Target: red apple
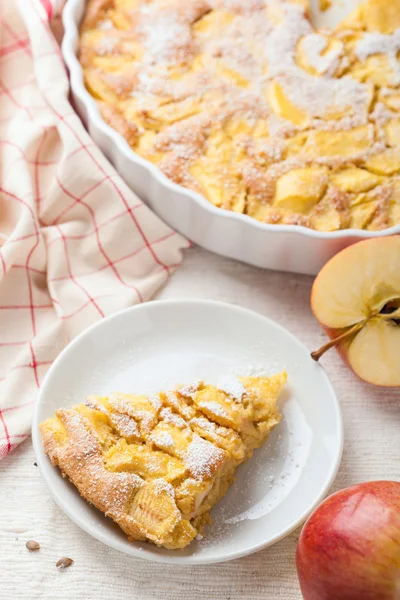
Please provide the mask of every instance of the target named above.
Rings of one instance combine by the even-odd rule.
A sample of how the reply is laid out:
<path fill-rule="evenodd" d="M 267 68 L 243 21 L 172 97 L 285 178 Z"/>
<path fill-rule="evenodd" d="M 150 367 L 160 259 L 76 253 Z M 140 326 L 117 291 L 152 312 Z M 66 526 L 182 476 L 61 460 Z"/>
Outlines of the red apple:
<path fill-rule="evenodd" d="M 392 481 L 376 481 L 356 485 L 335 493 L 324 501 L 314 512 L 303 527 L 297 548 L 297 569 L 304 600 L 400 600 L 400 483 Z"/>
<path fill-rule="evenodd" d="M 394 387 L 400 385 L 400 236 L 390 236 L 382 238 L 370 239 L 355 244 L 345 249 L 332 258 L 322 269 L 314 282 L 311 295 L 311 306 L 314 314 L 332 341 L 311 355 L 317 361 L 326 350 L 334 346 L 358 376 L 364 380 L 377 385 Z"/>

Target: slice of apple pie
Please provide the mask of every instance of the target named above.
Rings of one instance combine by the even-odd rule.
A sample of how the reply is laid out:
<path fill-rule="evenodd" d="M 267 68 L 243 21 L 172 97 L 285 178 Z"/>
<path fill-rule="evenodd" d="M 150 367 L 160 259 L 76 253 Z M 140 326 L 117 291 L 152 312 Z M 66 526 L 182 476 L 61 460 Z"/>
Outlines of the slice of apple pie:
<path fill-rule="evenodd" d="M 57 411 L 55 418 L 48 418 L 41 426 L 45 449 L 53 464 L 58 466 L 78 489 L 81 495 L 118 524 L 131 540 L 146 540 L 168 549 L 181 549 L 202 533 L 205 524 L 211 522 L 210 510 L 226 493 L 233 480 L 236 467 L 252 455 L 254 449 L 262 445 L 268 434 L 280 419 L 276 406 L 278 396 L 286 380 L 286 372 L 270 377 L 243 377 L 228 383 L 223 389 L 201 382 L 152 396 L 115 393 L 108 397 L 89 396 L 84 404 Z"/>

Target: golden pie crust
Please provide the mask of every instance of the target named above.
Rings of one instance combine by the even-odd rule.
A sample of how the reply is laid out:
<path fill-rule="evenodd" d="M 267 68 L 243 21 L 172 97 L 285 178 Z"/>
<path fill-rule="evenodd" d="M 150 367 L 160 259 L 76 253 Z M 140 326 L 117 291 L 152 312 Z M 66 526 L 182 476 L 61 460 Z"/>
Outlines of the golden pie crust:
<path fill-rule="evenodd" d="M 254 449 L 260 447 L 280 418 L 276 405 L 279 394 L 286 381 L 286 372 L 270 377 L 246 377 L 231 380 L 221 389 L 201 382 L 151 397 L 116 393 L 108 397 L 91 396 L 87 398 L 86 403 L 57 411 L 55 417 L 47 419 L 40 427 L 46 451 L 53 465 L 58 466 L 64 476 L 68 477 L 84 498 L 117 523 L 131 540 L 148 541 L 169 549 L 185 548 L 193 539 L 202 535 L 204 525 L 211 522 L 210 510 L 226 493 L 233 480 L 236 468 L 251 456 Z"/>

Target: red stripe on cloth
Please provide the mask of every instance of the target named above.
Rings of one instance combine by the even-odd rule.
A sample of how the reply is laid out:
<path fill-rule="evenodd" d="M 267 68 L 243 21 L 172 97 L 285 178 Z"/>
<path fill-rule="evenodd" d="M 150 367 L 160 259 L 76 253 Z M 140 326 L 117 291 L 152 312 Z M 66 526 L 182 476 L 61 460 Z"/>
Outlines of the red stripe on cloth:
<path fill-rule="evenodd" d="M 74 207 L 79 203 L 85 206 L 87 206 L 83 201 L 83 199 L 101 185 L 104 181 L 109 179 L 109 177 L 103 178 L 92 185 L 89 189 L 84 192 L 80 198 L 78 198 L 66 190 L 60 182 L 57 176 L 57 182 L 61 188 L 63 192 L 74 200 L 71 204 L 66 207 L 57 217 L 53 222 L 55 225 L 60 223 L 61 219 Z M 96 227 L 93 231 L 94 234 Z"/>
<path fill-rule="evenodd" d="M 7 55 L 19 49 L 24 49 L 29 45 L 29 41 L 27 38 L 20 40 L 18 40 L 7 46 L 0 49 L 0 57 L 6 56 Z"/>
<path fill-rule="evenodd" d="M 123 217 L 128 214 L 128 210 L 123 210 L 123 211 L 115 215 L 109 219 L 103 222 L 98 225 L 98 230 L 108 225 L 114 221 Z M 86 233 L 78 235 L 70 234 L 66 235 L 66 238 L 72 240 L 82 240 L 93 236 L 95 232 L 94 229 Z M 65 213 L 69 211 L 74 204 L 72 204 L 62 211 L 54 220 L 54 224 L 59 224 L 61 220 Z M 140 208 L 145 205 L 141 202 L 131 207 L 131 210 L 135 210 Z M 49 247 L 58 241 L 59 241 L 59 238 L 55 238 L 48 242 L 47 247 Z"/>
<path fill-rule="evenodd" d="M 3 17 L 0 22 L 4 28 L 8 33 L 15 41 L 18 47 L 30 56 L 31 56 L 31 52 L 29 42 L 29 38 L 25 37 L 21 39 L 13 29 L 9 23 Z"/>
<path fill-rule="evenodd" d="M 67 241 L 60 227 L 56 226 L 58 232 L 62 239 L 64 247 L 66 263 L 68 272 L 70 278 L 75 284 L 87 297 L 99 313 L 101 317 L 105 316 L 103 312 L 94 299 L 89 293 L 84 286 L 81 285 L 75 278 L 72 272 L 70 262 Z"/>
<path fill-rule="evenodd" d="M 4 413 L 9 411 L 18 410 L 34 403 L 35 401 L 36 400 L 31 400 L 31 401 L 18 405 L 13 406 L 2 409 L 3 414 Z"/>
<path fill-rule="evenodd" d="M 68 314 L 62 315 L 59 317 L 63 320 L 65 320 L 75 316 L 81 312 L 83 310 L 91 303 L 90 300 L 89 300 L 80 307 L 72 312 Z M 110 297 L 113 295 L 111 294 L 103 294 L 105 295 L 97 296 L 97 299 Z"/>
<path fill-rule="evenodd" d="M 93 208 L 82 200 L 83 198 L 100 184 L 107 180 L 112 182 L 112 178 L 103 171 L 104 178 L 93 186 L 83 194 L 82 198 L 77 197 L 64 187 L 57 175 L 57 182 L 63 192 L 77 203 L 85 206 L 91 216 L 98 248 L 100 252 L 107 262 L 109 267 L 111 268 L 118 279 L 124 286 L 135 290 L 136 293 L 140 302 L 143 302 L 143 298 L 137 287 L 132 284 L 128 285 L 122 278 L 115 265 L 112 260 L 111 260 L 102 246 L 98 228 Z M 146 241 L 143 235 L 142 238 Z M 56 228 L 60 230 L 59 227 Z"/>
<path fill-rule="evenodd" d="M 47 366 L 53 363 L 51 362 L 53 361 L 40 361 L 33 364 L 32 362 L 30 363 L 15 366 L 10 369 L 12 371 L 19 370 L 25 368 L 31 368 L 33 369 L 39 366 Z"/>
<path fill-rule="evenodd" d="M 51 1 L 49 0 L 40 0 L 41 3 L 43 7 L 46 12 L 49 21 L 52 17 L 53 11 L 53 7 Z"/>
<path fill-rule="evenodd" d="M 11 433 L 10 438 L 23 439 L 24 439 L 30 435 L 28 434 L 12 434 Z M 7 440 L 7 438 L 6 437 L 2 437 L 0 440 L 1 441 Z"/>
<path fill-rule="evenodd" d="M 30 276 L 30 261 L 35 251 L 40 243 L 40 237 L 34 213 L 31 207 L 21 198 L 17 196 L 13 193 L 3 188 L 0 188 L 1 191 L 6 194 L 13 198 L 17 201 L 21 203 L 27 208 L 31 215 L 36 235 L 36 240 L 29 253 L 27 258 L 26 265 L 26 272 L 28 284 L 29 302 L 30 302 L 31 318 L 33 335 L 36 336 L 36 322 L 34 310 L 35 308 L 33 301 L 33 289 L 32 282 Z"/>
<path fill-rule="evenodd" d="M 42 18 L 42 16 L 38 10 L 34 2 L 32 6 L 38 18 L 48 37 L 48 40 L 52 45 L 54 49 L 54 53 L 59 57 L 62 69 L 66 72 L 65 64 L 62 57 L 61 50 L 56 40 L 50 30 L 48 21 L 49 21 L 51 17 L 53 12 L 53 8 L 51 4 L 51 0 L 41 0 L 43 7 L 45 3 L 51 5 L 50 10 L 50 15 L 48 12 L 48 19 L 46 20 Z"/>
<path fill-rule="evenodd" d="M 86 149 L 86 148 L 93 147 L 96 145 L 93 143 L 84 144 L 75 149 L 76 150 L 71 151 L 71 153 L 66 156 L 66 160 L 72 157 L 79 152 Z"/>
<path fill-rule="evenodd" d="M 47 135 L 47 130 L 44 130 L 36 151 L 35 157 L 33 165 L 34 165 L 34 177 L 35 197 L 35 201 L 36 211 L 39 216 L 40 213 L 40 198 L 39 175 L 39 161 L 40 153 L 45 142 Z"/>
<path fill-rule="evenodd" d="M 10 371 L 15 371 L 28 368 L 34 370 L 35 379 L 37 384 L 37 387 L 39 387 L 39 383 L 37 371 L 37 367 L 42 366 L 47 366 L 51 365 L 53 361 L 37 361 L 39 362 L 31 361 L 33 362 L 27 364 L 17 365 L 11 368 Z M 20 408 L 20 406 L 15 406 L 17 407 L 12 407 L 15 408 Z M 3 413 L 6 410 L 8 409 L 3 409 Z M 27 403 L 26 405 L 31 403 Z M 2 378 L 5 379 L 7 378 Z"/>
<path fill-rule="evenodd" d="M 1 306 L 0 304 L 0 310 L 12 310 L 25 309 L 23 310 L 31 309 L 31 305 L 7 305 Z M 35 305 L 35 309 L 44 309 L 53 308 L 53 307 L 52 303 L 48 305 Z"/>
<path fill-rule="evenodd" d="M 31 367 L 33 368 L 34 372 L 35 379 L 37 387 L 39 388 L 40 386 L 37 370 L 37 364 L 36 359 L 33 348 L 32 343 L 29 344 L 32 358 Z"/>
<path fill-rule="evenodd" d="M 147 249 L 145 243 L 144 245 L 132 252 L 120 258 L 114 260 L 112 264 L 114 265 L 132 258 Z M 106 264 L 94 270 L 86 273 L 81 277 L 87 277 L 95 275 L 111 266 L 110 264 Z M 176 232 L 171 232 L 152 242 L 152 245 L 155 245 L 164 241 L 174 236 Z M 70 276 L 60 276 L 49 279 L 48 280 L 49 283 L 68 280 Z"/>
<path fill-rule="evenodd" d="M 25 265 L 14 264 L 12 267 L 14 269 L 24 269 L 40 275 L 44 277 L 47 273 L 47 272 L 43 270 L 37 269 L 33 267 Z M 31 237 L 36 234 L 33 234 L 25 237 Z M 15 240 L 11 240 L 15 242 L 20 240 L 17 239 Z M 24 239 L 23 237 L 19 239 Z"/>
<path fill-rule="evenodd" d="M 20 89 L 23 87 L 25 87 L 31 85 L 32 81 L 32 79 L 28 79 L 18 84 L 16 84 L 13 86 L 13 90 Z M 0 91 L 0 96 L 4 94 L 4 91 Z"/>
<path fill-rule="evenodd" d="M 5 435 L 7 449 L 6 454 L 8 454 L 11 450 L 12 444 L 11 446 L 11 441 L 6 422 L 3 416 L 3 412 L 4 411 L 0 410 L 0 420 L 3 426 L 4 431 Z"/>
<path fill-rule="evenodd" d="M 13 95 L 9 89 L 5 86 L 1 80 L 0 81 L 0 87 L 1 91 L 5 94 L 16 107 L 25 111 L 31 120 L 33 120 L 32 114 L 30 109 L 28 107 L 21 104 L 19 102 Z M 12 119 L 5 119 L 5 121 L 10 120 Z"/>
<path fill-rule="evenodd" d="M 30 159 L 26 154 L 24 150 L 14 142 L 7 140 L 0 140 L 0 144 L 7 145 L 19 151 L 21 155 L 26 162 L 35 166 L 54 166 L 60 163 L 56 160 L 52 161 L 42 161 L 38 160 L 38 156 L 42 146 L 44 142 L 44 138 L 47 134 L 47 130 L 44 130 L 44 135 L 41 140 L 39 144 L 38 150 L 36 154 L 36 159 Z"/>

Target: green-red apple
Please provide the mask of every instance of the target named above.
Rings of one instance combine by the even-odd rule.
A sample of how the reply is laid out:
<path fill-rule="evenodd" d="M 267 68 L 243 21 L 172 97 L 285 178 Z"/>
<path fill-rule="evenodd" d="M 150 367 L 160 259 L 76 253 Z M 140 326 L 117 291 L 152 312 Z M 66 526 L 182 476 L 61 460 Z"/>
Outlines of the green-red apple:
<path fill-rule="evenodd" d="M 301 589 L 304 600 L 400 600 L 400 483 L 392 481 L 377 481 L 359 484 L 333 494 L 318 507 L 305 524 L 298 542 L 296 560 Z"/>

